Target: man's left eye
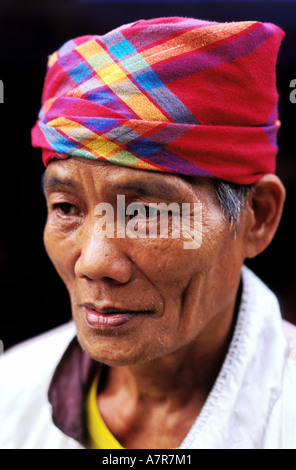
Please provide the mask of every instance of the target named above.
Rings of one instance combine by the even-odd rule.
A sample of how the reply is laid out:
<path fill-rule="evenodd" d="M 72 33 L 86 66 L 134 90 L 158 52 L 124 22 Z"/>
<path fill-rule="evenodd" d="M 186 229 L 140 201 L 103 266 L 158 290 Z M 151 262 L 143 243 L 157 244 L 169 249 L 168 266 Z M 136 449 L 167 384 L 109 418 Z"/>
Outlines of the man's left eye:
<path fill-rule="evenodd" d="M 127 215 L 129 215 L 133 217 L 138 216 L 144 217 L 146 219 L 150 219 L 156 217 L 157 217 L 158 210 L 152 206 L 150 205 L 145 205 L 137 203 L 132 203 L 132 204 L 128 206 Z"/>
<path fill-rule="evenodd" d="M 147 218 L 152 218 L 157 216 L 157 209 L 151 206 L 147 206 L 140 204 L 137 209 L 138 213 Z"/>

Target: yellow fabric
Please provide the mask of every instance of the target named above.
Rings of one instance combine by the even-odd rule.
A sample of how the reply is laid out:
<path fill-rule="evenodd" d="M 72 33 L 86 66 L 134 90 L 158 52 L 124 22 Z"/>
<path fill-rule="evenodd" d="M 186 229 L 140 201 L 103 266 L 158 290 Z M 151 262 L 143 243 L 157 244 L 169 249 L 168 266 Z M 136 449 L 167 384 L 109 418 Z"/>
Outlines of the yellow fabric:
<path fill-rule="evenodd" d="M 87 411 L 88 427 L 90 438 L 90 448 L 95 449 L 124 449 L 112 434 L 107 427 L 105 423 L 102 418 L 97 405 L 97 389 L 99 376 L 98 374 L 95 380 L 94 380 L 89 393 L 87 400 Z"/>
<path fill-rule="evenodd" d="M 98 386 L 99 374 L 98 374 L 93 382 L 87 398 L 87 418 L 88 428 L 90 439 L 90 443 L 89 447 L 92 449 L 124 449 L 109 430 L 102 418 L 97 405 L 97 390 Z M 178 450 L 178 447 L 174 448 Z"/>

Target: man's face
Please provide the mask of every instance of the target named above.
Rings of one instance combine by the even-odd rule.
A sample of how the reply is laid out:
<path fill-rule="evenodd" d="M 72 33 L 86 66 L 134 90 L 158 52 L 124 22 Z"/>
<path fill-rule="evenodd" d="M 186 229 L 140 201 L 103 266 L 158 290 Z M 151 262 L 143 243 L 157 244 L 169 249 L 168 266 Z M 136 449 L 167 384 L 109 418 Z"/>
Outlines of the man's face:
<path fill-rule="evenodd" d="M 179 176 L 127 168 L 96 161 L 85 161 L 81 159 L 70 159 L 61 161 L 53 161 L 46 170 L 44 187 L 48 206 L 48 216 L 44 236 L 45 246 L 50 257 L 69 292 L 73 315 L 81 345 L 96 360 L 111 365 L 131 365 L 140 364 L 166 356 L 180 356 L 194 359 L 196 351 L 208 358 L 215 350 L 222 347 L 231 325 L 243 258 L 243 237 L 240 229 L 236 236 L 223 216 L 215 197 L 212 181 L 201 178 L 193 184 Z M 103 237 L 98 228 L 97 204 L 106 203 L 112 205 L 116 219 L 117 194 L 125 196 L 126 205 L 136 202 L 145 206 L 161 203 L 190 203 L 191 207 L 197 202 L 202 208 L 202 241 L 200 246 L 194 249 L 184 249 L 184 239 L 171 237 L 161 238 Z M 127 215 L 125 223 L 132 218 Z"/>

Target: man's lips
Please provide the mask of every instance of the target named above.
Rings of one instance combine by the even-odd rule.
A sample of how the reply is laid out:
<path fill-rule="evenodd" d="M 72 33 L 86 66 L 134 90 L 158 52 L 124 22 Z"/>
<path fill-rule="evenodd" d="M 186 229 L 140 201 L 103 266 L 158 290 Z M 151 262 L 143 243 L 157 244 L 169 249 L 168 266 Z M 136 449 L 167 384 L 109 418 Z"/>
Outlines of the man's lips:
<path fill-rule="evenodd" d="M 132 310 L 122 309 L 111 306 L 102 308 L 96 308 L 93 304 L 82 304 L 85 315 L 86 320 L 88 325 L 92 328 L 98 329 L 103 328 L 103 329 L 121 326 L 129 322 L 139 315 L 153 313 L 151 310 Z"/>

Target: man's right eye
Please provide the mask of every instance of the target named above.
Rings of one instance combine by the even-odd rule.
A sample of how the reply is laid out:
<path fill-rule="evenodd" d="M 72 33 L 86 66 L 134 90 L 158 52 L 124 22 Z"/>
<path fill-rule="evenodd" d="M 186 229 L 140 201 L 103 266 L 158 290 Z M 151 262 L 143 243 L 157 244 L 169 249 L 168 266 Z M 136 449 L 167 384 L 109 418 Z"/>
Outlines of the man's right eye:
<path fill-rule="evenodd" d="M 81 212 L 79 208 L 73 204 L 64 202 L 65 203 L 59 203 L 53 204 L 53 209 L 58 212 L 59 215 L 64 216 L 77 216 L 81 215 Z"/>

